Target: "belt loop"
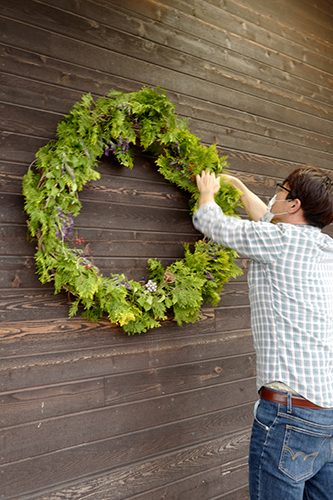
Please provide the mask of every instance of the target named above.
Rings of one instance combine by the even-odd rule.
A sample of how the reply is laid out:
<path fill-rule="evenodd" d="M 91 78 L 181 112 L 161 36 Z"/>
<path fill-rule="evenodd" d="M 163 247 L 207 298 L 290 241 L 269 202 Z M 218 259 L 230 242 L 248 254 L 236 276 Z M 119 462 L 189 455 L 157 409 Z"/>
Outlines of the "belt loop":
<path fill-rule="evenodd" d="M 287 393 L 287 413 L 291 414 L 292 412 L 292 397 L 291 393 Z"/>

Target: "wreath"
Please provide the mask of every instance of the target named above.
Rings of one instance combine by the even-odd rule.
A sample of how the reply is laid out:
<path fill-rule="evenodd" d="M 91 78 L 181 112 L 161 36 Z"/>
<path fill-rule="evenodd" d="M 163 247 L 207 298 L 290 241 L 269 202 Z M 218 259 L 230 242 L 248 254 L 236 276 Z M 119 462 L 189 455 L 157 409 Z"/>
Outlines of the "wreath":
<path fill-rule="evenodd" d="M 28 231 L 37 244 L 35 256 L 37 272 L 42 283 L 54 281 L 55 293 L 66 290 L 74 297 L 69 312 L 70 318 L 77 313 L 79 306 L 83 307 L 82 316 L 94 321 L 107 314 L 110 322 L 118 324 L 129 334 L 140 333 L 159 326 L 171 311 L 178 324 L 197 321 L 201 316 L 201 307 L 204 301 L 209 301 L 215 307 L 219 301 L 224 282 L 243 273 L 234 262 L 236 252 L 205 239 L 196 242 L 192 252 L 186 244 L 184 258 L 177 260 L 165 269 L 157 259 L 148 260 L 149 279 L 147 283 L 128 280 L 124 274 L 104 276 L 83 250 L 82 240 L 73 228 L 74 217 L 78 215 L 81 207 L 78 194 L 87 182 L 101 178 L 96 169 L 102 156 L 114 155 L 122 166 L 132 168 L 134 155 L 131 145 L 140 145 L 144 151 L 153 152 L 158 170 L 164 178 L 190 193 L 190 209 L 192 214 L 196 210 L 199 194 L 194 177 L 205 168 L 218 174 L 227 166 L 226 157 L 219 158 L 215 145 L 208 147 L 201 144 L 197 136 L 189 132 L 186 120 L 179 119 L 175 112 L 175 105 L 168 100 L 164 91 L 158 87 L 154 89 L 143 87 L 139 92 L 127 93 L 112 90 L 109 94 L 94 101 L 90 93 L 86 94 L 59 123 L 57 129 L 57 141 L 51 141 L 40 149 L 23 180 L 23 192 L 25 199 L 25 210 L 28 215 Z M 221 188 L 215 199 L 227 215 L 237 214 L 240 192 L 221 180 Z"/>

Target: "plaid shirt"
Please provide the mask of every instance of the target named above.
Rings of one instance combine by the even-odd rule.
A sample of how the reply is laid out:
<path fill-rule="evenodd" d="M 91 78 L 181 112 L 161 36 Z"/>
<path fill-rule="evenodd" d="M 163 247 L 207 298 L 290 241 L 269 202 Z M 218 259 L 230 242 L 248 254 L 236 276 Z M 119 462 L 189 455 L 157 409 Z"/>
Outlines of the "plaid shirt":
<path fill-rule="evenodd" d="M 242 255 L 251 258 L 251 262 L 248 277 L 251 312 L 251 324 L 257 358 L 257 388 L 276 380 L 282 382 L 310 401 L 322 407 L 333 407 L 333 240 L 314 226 L 279 223 L 255 222 L 224 215 L 217 203 L 207 202 L 194 214 L 193 222 L 196 229 L 223 246 L 233 248 Z"/>

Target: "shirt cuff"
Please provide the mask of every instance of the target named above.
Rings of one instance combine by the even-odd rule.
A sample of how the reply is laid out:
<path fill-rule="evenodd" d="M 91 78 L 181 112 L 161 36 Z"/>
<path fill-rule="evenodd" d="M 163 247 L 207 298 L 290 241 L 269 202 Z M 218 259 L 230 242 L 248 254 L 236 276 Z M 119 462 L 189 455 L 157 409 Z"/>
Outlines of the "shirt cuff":
<path fill-rule="evenodd" d="M 199 217 L 208 210 L 210 209 L 208 208 L 218 207 L 217 203 L 215 202 L 208 201 L 202 205 L 201 206 L 195 213 L 193 217 L 197 216 L 198 217 Z"/>
<path fill-rule="evenodd" d="M 205 203 L 194 213 L 192 220 L 194 226 L 198 231 L 202 232 L 201 223 L 200 225 L 200 220 L 205 213 L 211 210 L 213 211 L 220 210 L 221 210 L 218 204 L 214 202 L 209 201 Z"/>

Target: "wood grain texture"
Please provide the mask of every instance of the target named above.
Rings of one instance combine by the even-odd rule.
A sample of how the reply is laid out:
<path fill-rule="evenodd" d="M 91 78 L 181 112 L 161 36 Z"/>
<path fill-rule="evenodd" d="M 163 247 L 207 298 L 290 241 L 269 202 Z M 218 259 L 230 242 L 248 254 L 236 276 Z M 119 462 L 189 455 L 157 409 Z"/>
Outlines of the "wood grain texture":
<path fill-rule="evenodd" d="M 333 33 L 331 0 L 140 0 L 0 0 L 0 404 L 0 449 L 1 499 L 6 500 L 123 500 L 248 500 L 247 459 L 253 404 L 257 397 L 247 280 L 249 260 L 240 256 L 235 260 L 245 273 L 225 286 L 217 309 L 205 304 L 200 322 L 179 327 L 170 317 L 160 328 L 130 338 L 105 318 L 91 324 L 78 316 L 67 319 L 71 297 L 63 292 L 55 296 L 52 283 L 41 285 L 35 273 L 34 244 L 26 239 L 26 218 L 21 190 L 22 179 L 39 148 L 56 137 L 56 124 L 84 94 L 90 91 L 95 99 L 106 94 L 112 88 L 126 92 L 139 91 L 143 85 L 163 87 L 181 117 L 186 117 L 191 131 L 206 145 L 216 143 L 220 156 L 228 156 L 231 174 L 239 176 L 266 203 L 273 195 L 276 182 L 281 182 L 297 165 L 314 164 L 332 173 L 333 92 L 332 87 Z M 129 279 L 147 280 L 147 259 L 157 257 L 166 265 L 183 256 L 183 242 L 192 245 L 201 235 L 193 228 L 188 207 L 188 196 L 164 180 L 157 171 L 153 157 L 136 146 L 134 170 L 121 167 L 111 157 L 100 160 L 101 180 L 88 184 L 79 195 L 84 208 L 75 221 L 75 232 L 85 238 L 85 250 L 104 274 L 124 272 Z M 332 226 L 324 229 L 332 237 Z"/>
<path fill-rule="evenodd" d="M 60 490 L 58 498 L 82 498 L 82 486 L 85 495 L 89 492 L 90 498 L 101 499 L 108 495 L 119 500 L 175 481 L 205 471 L 245 456 L 249 441 L 249 428 L 204 443 L 191 446 L 156 457 L 153 456 L 148 460 L 120 468 L 101 476 L 94 481 Z M 32 479 L 30 475 L 34 472 L 34 497 L 39 498 L 38 489 L 45 487 L 45 472 L 54 475 L 59 483 L 68 480 L 70 473 L 79 467 L 81 472 L 92 473 L 97 462 L 107 464 L 109 456 L 125 453 L 123 460 L 131 461 L 131 456 L 135 456 L 140 449 L 140 446 L 121 448 L 105 443 L 104 449 L 96 443 L 90 454 L 87 449 L 88 445 L 75 449 L 66 449 L 62 457 L 58 454 L 57 462 L 51 461 L 51 455 L 47 456 L 48 462 L 42 457 L 35 461 L 26 461 L 17 463 L 7 468 L 6 481 L 3 485 L 4 495 L 13 494 L 13 481 L 15 476 L 22 476 L 21 487 L 32 486 Z M 223 493 L 223 481 L 217 481 L 216 488 Z M 15 487 L 16 495 L 20 494 L 19 487 Z M 58 497 L 50 494 L 50 499 Z M 43 494 L 42 498 L 49 498 Z M 145 446 L 141 440 L 141 446 Z M 63 465 L 66 458 L 66 466 Z"/>
<path fill-rule="evenodd" d="M 14 357 L 3 357 L 1 365 L 1 388 L 5 391 L 44 384 L 52 384 L 66 381 L 95 376 L 104 376 L 109 374 L 126 372 L 130 365 L 132 370 L 150 368 L 176 364 L 211 357 L 215 358 L 216 352 L 221 352 L 224 356 L 235 351 L 236 340 L 241 340 L 242 344 L 236 351 L 240 353 L 252 353 L 253 349 L 251 336 L 249 330 L 242 330 L 231 332 L 207 335 L 200 342 L 195 338 L 180 335 L 180 338 L 163 341 L 159 339 L 152 339 L 150 343 L 132 343 L 131 338 L 123 337 L 127 341 L 122 344 L 108 347 L 93 347 L 89 349 L 71 350 Z M 181 333 L 179 327 L 177 327 L 179 335 Z"/>

